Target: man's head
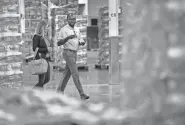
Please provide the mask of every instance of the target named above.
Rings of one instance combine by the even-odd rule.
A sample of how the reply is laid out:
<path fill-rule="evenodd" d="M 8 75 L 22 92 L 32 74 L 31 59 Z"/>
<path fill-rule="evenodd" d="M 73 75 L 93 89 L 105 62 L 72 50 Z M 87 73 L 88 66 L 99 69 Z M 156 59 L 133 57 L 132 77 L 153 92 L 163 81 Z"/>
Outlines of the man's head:
<path fill-rule="evenodd" d="M 73 14 L 68 14 L 67 16 L 67 20 L 68 24 L 72 27 L 74 27 L 74 26 L 76 23 L 76 16 Z"/>

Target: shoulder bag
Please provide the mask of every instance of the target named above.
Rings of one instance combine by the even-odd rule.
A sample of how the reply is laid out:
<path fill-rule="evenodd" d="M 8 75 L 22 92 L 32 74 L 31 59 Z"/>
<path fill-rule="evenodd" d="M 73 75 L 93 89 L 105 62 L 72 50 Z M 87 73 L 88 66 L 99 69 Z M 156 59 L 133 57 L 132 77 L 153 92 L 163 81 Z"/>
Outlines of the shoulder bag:
<path fill-rule="evenodd" d="M 28 63 L 30 73 L 33 75 L 37 75 L 44 74 L 46 73 L 48 68 L 48 64 L 46 60 L 42 58 L 36 60 L 35 58 L 38 51 L 38 48 L 36 48 L 34 55 L 34 59 Z"/>

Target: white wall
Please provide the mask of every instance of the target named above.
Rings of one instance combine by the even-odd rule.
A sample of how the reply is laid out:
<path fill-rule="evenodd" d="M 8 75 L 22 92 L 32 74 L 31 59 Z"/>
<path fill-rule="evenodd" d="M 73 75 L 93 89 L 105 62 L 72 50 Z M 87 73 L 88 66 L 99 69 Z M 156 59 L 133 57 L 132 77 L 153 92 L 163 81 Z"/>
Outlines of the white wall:
<path fill-rule="evenodd" d="M 81 4 L 85 4 L 85 7 L 83 15 L 88 15 L 88 0 L 78 0 L 78 3 Z"/>

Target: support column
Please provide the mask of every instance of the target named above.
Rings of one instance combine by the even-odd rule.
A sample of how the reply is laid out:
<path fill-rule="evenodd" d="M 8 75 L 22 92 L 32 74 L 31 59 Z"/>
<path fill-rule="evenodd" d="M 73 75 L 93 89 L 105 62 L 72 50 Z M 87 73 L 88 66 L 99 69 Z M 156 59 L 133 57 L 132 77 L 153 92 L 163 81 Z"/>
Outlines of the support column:
<path fill-rule="evenodd" d="M 109 61 L 110 59 L 109 66 L 109 79 L 110 77 L 109 83 L 110 81 L 109 86 L 109 97 L 110 97 L 109 101 L 112 102 L 113 96 L 115 96 L 114 97 L 119 95 L 114 95 L 113 89 L 116 86 L 114 85 L 118 85 L 119 87 L 120 83 L 120 72 L 119 57 L 119 37 L 117 36 L 113 37 L 108 38 L 110 39 L 110 47 L 109 51 L 110 49 L 109 54 L 110 56 Z"/>
<path fill-rule="evenodd" d="M 51 18 L 51 13 L 52 7 L 51 9 L 51 4 L 50 0 L 48 0 L 48 23 L 49 27 L 48 28 L 49 32 L 48 37 L 51 42 L 52 38 L 52 26 L 51 28 L 52 24 L 51 22 L 52 16 Z"/>
<path fill-rule="evenodd" d="M 56 45 L 57 47 L 55 39 L 56 33 L 55 28 L 56 30 L 56 25 L 55 21 L 56 17 L 56 13 L 55 15 L 56 10 L 54 7 L 51 11 L 51 41 L 52 45 L 51 43 L 52 49 L 52 57 L 51 58 L 53 59 L 51 59 L 53 62 L 56 61 L 55 56 L 55 52 L 56 50 L 55 49 Z"/>
<path fill-rule="evenodd" d="M 25 9 L 24 0 L 19 0 L 19 8 L 20 18 L 20 22 L 21 28 L 20 26 L 21 30 L 20 28 L 20 33 L 23 33 L 21 34 L 25 33 Z M 23 40 L 22 36 L 21 35 L 22 40 L 21 38 L 22 41 L 21 42 L 22 44 Z"/>
<path fill-rule="evenodd" d="M 109 83 L 109 102 L 112 102 L 113 96 L 113 85 L 119 84 L 119 47 L 118 30 L 118 0 L 109 0 L 109 38 L 110 42 L 109 61 Z"/>
<path fill-rule="evenodd" d="M 24 52 L 22 51 L 23 49 L 22 50 L 23 46 L 22 46 L 24 42 L 23 36 L 25 32 L 25 7 L 24 0 L 19 0 L 19 7 L 20 21 L 20 29 L 21 37 L 20 35 L 21 39 L 21 50 L 20 51 Z M 20 79 L 22 79 L 21 84 L 22 88 L 24 85 L 23 86 L 24 82 L 23 84 L 24 79 L 23 77 L 24 75 L 23 76 L 22 74 L 22 78 Z M 24 74 L 23 66 L 23 61 L 22 59 L 21 69 L 23 72 L 23 73 Z"/>

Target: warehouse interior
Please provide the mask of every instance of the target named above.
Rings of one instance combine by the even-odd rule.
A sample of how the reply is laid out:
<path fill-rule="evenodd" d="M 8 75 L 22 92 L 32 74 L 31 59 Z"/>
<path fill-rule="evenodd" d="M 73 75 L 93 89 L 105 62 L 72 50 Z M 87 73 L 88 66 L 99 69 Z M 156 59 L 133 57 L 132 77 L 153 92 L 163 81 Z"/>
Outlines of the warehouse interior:
<path fill-rule="evenodd" d="M 185 55 L 184 39 L 185 29 L 184 25 L 185 21 L 185 2 L 177 0 L 1 0 L 0 3 L 0 95 L 0 125 L 114 125 L 184 125 L 185 121 L 184 105 L 185 103 L 184 67 Z M 71 77 L 64 93 L 57 93 L 56 89 L 64 73 L 64 68 L 66 63 L 63 56 L 63 46 L 57 46 L 59 32 L 67 23 L 66 16 L 69 12 L 75 14 L 77 19 L 75 27 L 79 29 L 82 37 L 86 42 L 85 46 L 80 46 L 77 52 L 77 63 L 80 79 L 85 92 L 91 98 L 88 100 L 81 100 Z M 46 36 L 52 47 L 50 66 L 51 73 L 50 78 L 50 82 L 45 85 L 43 90 L 37 90 L 31 88 L 38 82 L 38 76 L 31 73 L 29 65 L 34 59 L 34 54 L 32 46 L 32 39 L 37 25 L 40 20 L 46 20 L 48 24 Z"/>
<path fill-rule="evenodd" d="M 77 54 L 77 63 L 80 74 L 80 78 L 84 87 L 86 92 L 91 96 L 90 102 L 98 102 L 100 101 L 104 103 L 112 102 L 119 99 L 119 88 L 120 70 L 119 72 L 120 63 L 113 65 L 119 65 L 117 67 L 111 66 L 113 70 L 109 70 L 110 64 L 110 53 L 109 24 L 108 26 L 109 20 L 108 0 L 32 0 L 10 0 L 6 1 L 2 1 L 1 20 L 2 32 L 0 36 L 3 42 L 2 47 L 2 53 L 7 48 L 3 45 L 11 45 L 12 47 L 16 46 L 15 51 L 8 50 L 9 55 L 6 54 L 2 56 L 2 61 L 4 62 L 1 67 L 2 71 L 1 70 L 2 78 L 5 82 L 4 86 L 14 88 L 32 88 L 38 79 L 36 75 L 30 75 L 29 63 L 34 57 L 34 53 L 32 47 L 32 40 L 36 27 L 38 23 L 41 19 L 47 20 L 48 24 L 48 30 L 46 35 L 52 46 L 51 61 L 50 63 L 52 72 L 50 77 L 51 81 L 44 88 L 51 90 L 55 90 L 59 82 L 63 72 L 66 63 L 62 55 L 63 48 L 57 46 L 57 40 L 58 34 L 61 28 L 66 25 L 66 15 L 69 13 L 73 13 L 77 15 L 77 20 L 76 27 L 80 28 L 81 37 L 85 39 L 86 43 L 85 45 L 80 47 Z M 66 94 L 73 97 L 78 98 L 78 93 L 75 87 L 71 78 L 68 86 L 67 87 Z M 121 42 L 114 45 L 119 45 L 115 49 L 119 48 L 116 55 L 117 58 L 111 59 L 119 63 L 121 59 L 120 53 L 121 49 Z M 16 71 L 15 72 L 13 68 L 9 63 L 13 61 L 17 64 Z M 12 75 L 5 75 L 8 71 Z M 2 26 L 7 24 L 8 29 Z M 115 85 L 110 85 L 113 81 Z M 7 60 L 10 54 L 11 58 Z M 10 81 L 15 80 L 15 83 Z M 112 80 L 110 83 L 110 78 Z M 10 43 L 5 42 L 9 41 Z M 10 42 L 13 40 L 14 42 Z"/>

